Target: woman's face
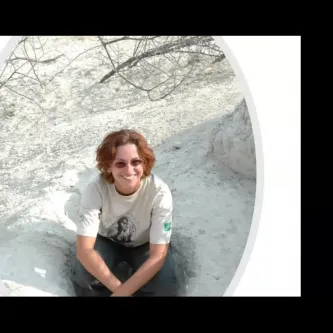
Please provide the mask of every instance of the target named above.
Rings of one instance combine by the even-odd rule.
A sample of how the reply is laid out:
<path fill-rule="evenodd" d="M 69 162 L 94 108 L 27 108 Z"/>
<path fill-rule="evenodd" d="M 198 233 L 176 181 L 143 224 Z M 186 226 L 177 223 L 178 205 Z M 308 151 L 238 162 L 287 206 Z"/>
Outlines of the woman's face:
<path fill-rule="evenodd" d="M 143 163 L 138 153 L 137 148 L 135 144 L 127 144 L 117 148 L 117 152 L 114 160 L 109 170 L 107 171 L 111 172 L 115 180 L 115 184 L 116 188 L 120 193 L 125 195 L 129 195 L 137 191 L 140 187 L 141 178 L 143 175 Z"/>

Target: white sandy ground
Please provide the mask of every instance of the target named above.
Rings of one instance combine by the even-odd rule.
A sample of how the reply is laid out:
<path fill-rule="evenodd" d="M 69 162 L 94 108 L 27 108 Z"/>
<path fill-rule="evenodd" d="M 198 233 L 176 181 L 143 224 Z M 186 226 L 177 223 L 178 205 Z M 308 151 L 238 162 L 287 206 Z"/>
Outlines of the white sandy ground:
<path fill-rule="evenodd" d="M 116 77 L 108 83 L 88 88 L 109 70 L 93 57 L 88 59 L 80 58 L 54 81 L 54 85 L 46 88 L 44 93 L 45 105 L 54 109 L 41 118 L 37 108 L 27 105 L 23 113 L 16 111 L 15 106 L 22 102 L 9 91 L 7 97 L 14 105 L 10 115 L 1 119 L 0 187 L 0 278 L 11 296 L 73 296 L 73 290 L 68 278 L 70 256 L 74 247 L 80 190 L 95 172 L 95 150 L 106 132 L 124 127 L 133 127 L 143 132 L 156 153 L 157 163 L 154 172 L 168 183 L 174 196 L 174 237 L 177 250 L 177 259 L 184 271 L 187 296 L 221 296 L 228 286 L 239 264 L 251 226 L 255 195 L 255 181 L 245 178 L 218 164 L 208 153 L 213 132 L 217 127 L 222 115 L 231 112 L 242 97 L 238 83 L 226 59 L 215 65 L 213 73 L 205 74 L 199 72 L 190 84 L 184 84 L 171 96 L 162 101 L 152 102 Z M 63 43 L 61 51 L 76 55 L 88 41 L 72 40 L 70 44 L 60 38 L 53 43 Z M 85 76 L 82 69 L 92 69 L 98 67 Z M 44 70 L 53 70 L 54 65 L 47 65 Z M 31 126 L 37 117 L 40 121 L 38 125 Z"/>

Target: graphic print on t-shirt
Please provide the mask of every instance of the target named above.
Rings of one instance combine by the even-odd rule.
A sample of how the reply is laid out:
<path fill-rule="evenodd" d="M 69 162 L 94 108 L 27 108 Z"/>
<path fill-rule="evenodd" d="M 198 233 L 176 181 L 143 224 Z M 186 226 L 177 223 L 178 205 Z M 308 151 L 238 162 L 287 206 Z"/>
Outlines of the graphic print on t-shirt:
<path fill-rule="evenodd" d="M 122 216 L 114 223 L 111 226 L 107 233 L 107 236 L 117 243 L 124 244 L 133 242 L 135 239 L 136 229 L 135 225 L 129 216 Z"/>

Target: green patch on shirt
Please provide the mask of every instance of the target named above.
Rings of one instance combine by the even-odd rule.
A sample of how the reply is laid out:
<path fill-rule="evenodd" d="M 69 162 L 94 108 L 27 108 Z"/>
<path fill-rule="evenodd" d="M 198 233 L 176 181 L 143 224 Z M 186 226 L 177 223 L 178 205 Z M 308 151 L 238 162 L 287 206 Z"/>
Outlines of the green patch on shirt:
<path fill-rule="evenodd" d="M 167 232 L 171 230 L 171 222 L 167 221 L 165 222 L 164 223 L 164 230 Z"/>

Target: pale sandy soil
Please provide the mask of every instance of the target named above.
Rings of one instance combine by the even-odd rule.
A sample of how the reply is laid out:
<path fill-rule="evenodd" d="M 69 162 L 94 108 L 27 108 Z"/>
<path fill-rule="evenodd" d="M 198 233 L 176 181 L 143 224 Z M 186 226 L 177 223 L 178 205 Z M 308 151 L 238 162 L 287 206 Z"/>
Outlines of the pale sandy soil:
<path fill-rule="evenodd" d="M 133 127 L 143 132 L 154 149 L 157 157 L 157 164 L 154 171 L 168 183 L 173 192 L 175 204 L 174 219 L 175 241 L 178 245 L 177 257 L 184 270 L 187 287 L 185 294 L 189 296 L 209 296 L 222 295 L 230 282 L 242 256 L 251 224 L 255 195 L 255 181 L 244 178 L 216 164 L 207 154 L 212 134 L 223 114 L 230 113 L 242 97 L 239 85 L 226 59 L 215 65 L 213 73 L 205 74 L 202 67 L 190 82 L 183 85 L 171 96 L 162 101 L 150 102 L 145 95 L 116 78 L 105 84 L 98 84 L 92 87 L 108 70 L 98 59 L 91 56 L 80 58 L 57 77 L 43 92 L 44 105 L 51 110 L 40 116 L 40 109 L 27 103 L 24 111 L 18 111 L 18 106 L 25 102 L 10 92 L 0 102 L 2 112 L 1 129 L 0 176 L 0 278 L 12 296 L 69 296 L 74 294 L 68 279 L 69 257 L 73 248 L 80 191 L 91 175 L 95 173 L 95 149 L 106 132 L 124 127 Z M 60 45 L 63 53 L 75 55 L 89 45 L 89 39 L 54 39 L 51 51 Z M 59 65 L 43 65 L 45 73 L 55 71 L 67 60 L 60 57 Z M 173 148 L 179 141 L 180 149 Z M 33 126 L 36 119 L 40 122 Z"/>

